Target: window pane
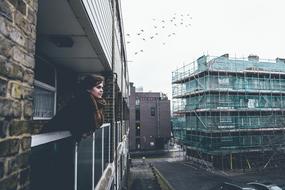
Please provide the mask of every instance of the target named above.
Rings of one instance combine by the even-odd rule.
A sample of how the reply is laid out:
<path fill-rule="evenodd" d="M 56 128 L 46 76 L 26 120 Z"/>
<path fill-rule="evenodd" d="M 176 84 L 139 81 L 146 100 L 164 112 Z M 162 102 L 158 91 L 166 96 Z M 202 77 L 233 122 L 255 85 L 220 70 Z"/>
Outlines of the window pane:
<path fill-rule="evenodd" d="M 54 96 L 55 92 L 36 86 L 35 85 L 34 94 L 34 117 L 43 118 L 52 118 L 54 115 Z"/>
<path fill-rule="evenodd" d="M 153 107 L 151 107 L 151 116 L 155 116 L 155 108 Z"/>
<path fill-rule="evenodd" d="M 136 109 L 136 111 L 135 116 L 137 121 L 140 120 L 140 109 Z"/>
<path fill-rule="evenodd" d="M 136 138 L 136 149 L 140 149 L 140 147 L 141 149 L 140 138 Z"/>
<path fill-rule="evenodd" d="M 140 136 L 140 123 L 136 123 L 136 136 Z"/>

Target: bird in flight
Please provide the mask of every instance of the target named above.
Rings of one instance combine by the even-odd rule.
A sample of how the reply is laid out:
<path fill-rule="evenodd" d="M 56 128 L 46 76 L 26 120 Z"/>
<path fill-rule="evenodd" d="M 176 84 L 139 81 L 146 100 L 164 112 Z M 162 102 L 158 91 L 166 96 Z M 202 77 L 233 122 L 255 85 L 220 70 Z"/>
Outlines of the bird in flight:
<path fill-rule="evenodd" d="M 152 22 L 150 26 L 152 31 L 148 31 L 150 30 L 142 27 L 139 27 L 136 32 L 132 33 L 127 33 L 126 36 L 128 37 L 126 41 L 127 44 L 132 43 L 132 45 L 137 43 L 136 39 L 137 40 L 143 41 L 146 45 L 146 43 L 150 43 L 150 40 L 154 41 L 158 41 L 163 46 L 167 44 L 169 40 L 179 35 L 178 30 L 182 28 L 186 29 L 187 28 L 191 26 L 191 21 L 192 17 L 191 17 L 190 13 L 184 13 L 178 12 L 171 15 L 167 18 L 168 17 L 160 18 L 151 18 Z M 144 52 L 144 49 L 138 49 L 133 51 L 134 55 L 139 55 Z M 132 38 L 134 39 L 129 39 Z"/>

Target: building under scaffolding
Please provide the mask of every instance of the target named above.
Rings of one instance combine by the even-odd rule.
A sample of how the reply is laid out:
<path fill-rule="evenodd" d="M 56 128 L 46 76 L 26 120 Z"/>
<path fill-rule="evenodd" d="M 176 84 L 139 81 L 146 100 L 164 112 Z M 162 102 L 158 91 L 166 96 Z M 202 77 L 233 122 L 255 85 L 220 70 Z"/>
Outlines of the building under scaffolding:
<path fill-rule="evenodd" d="M 230 58 L 228 54 L 218 57 L 203 56 L 195 61 L 176 70 L 172 74 L 173 116 L 173 129 L 175 137 L 185 145 L 187 156 L 206 164 L 222 169 L 247 169 L 274 166 L 278 165 L 285 160 L 285 119 L 284 115 L 285 107 L 285 60 L 278 58 L 275 60 L 259 60 L 259 56 L 251 55 L 246 59 Z"/>

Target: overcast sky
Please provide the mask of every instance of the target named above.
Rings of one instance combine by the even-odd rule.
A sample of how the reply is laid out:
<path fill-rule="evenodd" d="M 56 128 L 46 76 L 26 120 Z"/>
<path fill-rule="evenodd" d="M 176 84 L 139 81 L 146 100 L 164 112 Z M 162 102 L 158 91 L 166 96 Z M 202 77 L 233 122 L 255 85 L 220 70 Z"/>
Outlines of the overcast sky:
<path fill-rule="evenodd" d="M 144 91 L 163 92 L 167 94 L 171 99 L 171 72 L 187 63 L 191 62 L 204 54 L 218 56 L 227 53 L 232 57 L 246 57 L 250 54 L 255 54 L 264 59 L 274 59 L 277 57 L 285 57 L 285 0 L 122 0 L 123 18 L 129 69 L 130 81 L 134 82 L 136 87 L 143 86 Z"/>

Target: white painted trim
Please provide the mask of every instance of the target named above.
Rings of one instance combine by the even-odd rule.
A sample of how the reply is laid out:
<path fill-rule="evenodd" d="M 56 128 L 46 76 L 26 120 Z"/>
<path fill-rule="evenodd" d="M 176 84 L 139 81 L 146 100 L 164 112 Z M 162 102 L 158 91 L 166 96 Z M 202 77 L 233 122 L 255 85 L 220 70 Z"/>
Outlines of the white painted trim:
<path fill-rule="evenodd" d="M 117 155 L 121 155 L 122 153 L 123 148 L 122 150 L 123 143 L 121 141 L 119 144 L 118 142 L 117 151 Z M 118 157 L 117 157 L 118 159 L 120 158 Z"/>
<path fill-rule="evenodd" d="M 77 177 L 78 171 L 77 173 L 78 159 L 78 142 L 76 142 L 75 145 L 75 152 L 74 154 L 75 158 L 74 171 L 74 190 L 77 190 Z"/>
<path fill-rule="evenodd" d="M 102 174 L 104 170 L 104 127 L 102 130 L 102 144 L 101 142 L 102 150 L 101 160 L 102 162 Z"/>
<path fill-rule="evenodd" d="M 110 162 L 102 174 L 100 179 L 97 184 L 95 188 L 95 190 L 99 190 L 100 188 L 100 184 L 104 181 L 106 180 L 106 175 L 108 170 L 111 169 L 112 173 L 111 172 L 111 176 L 108 182 L 108 184 L 105 189 L 111 189 L 112 181 L 114 180 L 115 170 L 114 162 L 111 163 Z"/>
<path fill-rule="evenodd" d="M 104 123 L 99 127 L 101 128 L 110 127 L 111 126 L 110 123 Z"/>
<path fill-rule="evenodd" d="M 95 188 L 95 178 L 94 180 L 95 176 L 95 132 L 93 132 L 92 139 L 92 190 Z"/>
<path fill-rule="evenodd" d="M 108 137 L 108 142 L 109 140 L 108 147 L 108 152 L 109 150 L 108 155 L 108 163 L 110 163 L 111 157 L 111 126 L 108 131 L 109 132 Z"/>
<path fill-rule="evenodd" d="M 71 136 L 71 133 L 68 131 L 59 131 L 57 132 L 44 133 L 42 134 L 32 135 L 31 147 L 33 147 L 44 144 L 54 141 L 55 141 L 66 138 Z"/>
<path fill-rule="evenodd" d="M 56 111 L 57 105 L 56 107 L 57 103 L 57 91 L 58 83 L 57 85 L 58 81 L 58 77 L 57 74 L 58 76 L 57 70 L 58 69 L 54 68 L 55 76 L 55 88 L 54 86 L 55 90 L 54 93 L 55 91 L 54 96 L 54 113 L 53 111 L 54 115 L 55 116 L 57 109 Z"/>
<path fill-rule="evenodd" d="M 34 80 L 34 85 L 38 87 L 43 88 L 50 91 L 55 92 L 56 90 L 56 88 L 48 84 L 41 82 L 37 80 Z"/>
<path fill-rule="evenodd" d="M 52 117 L 33 117 L 33 120 L 48 120 L 52 119 Z"/>

